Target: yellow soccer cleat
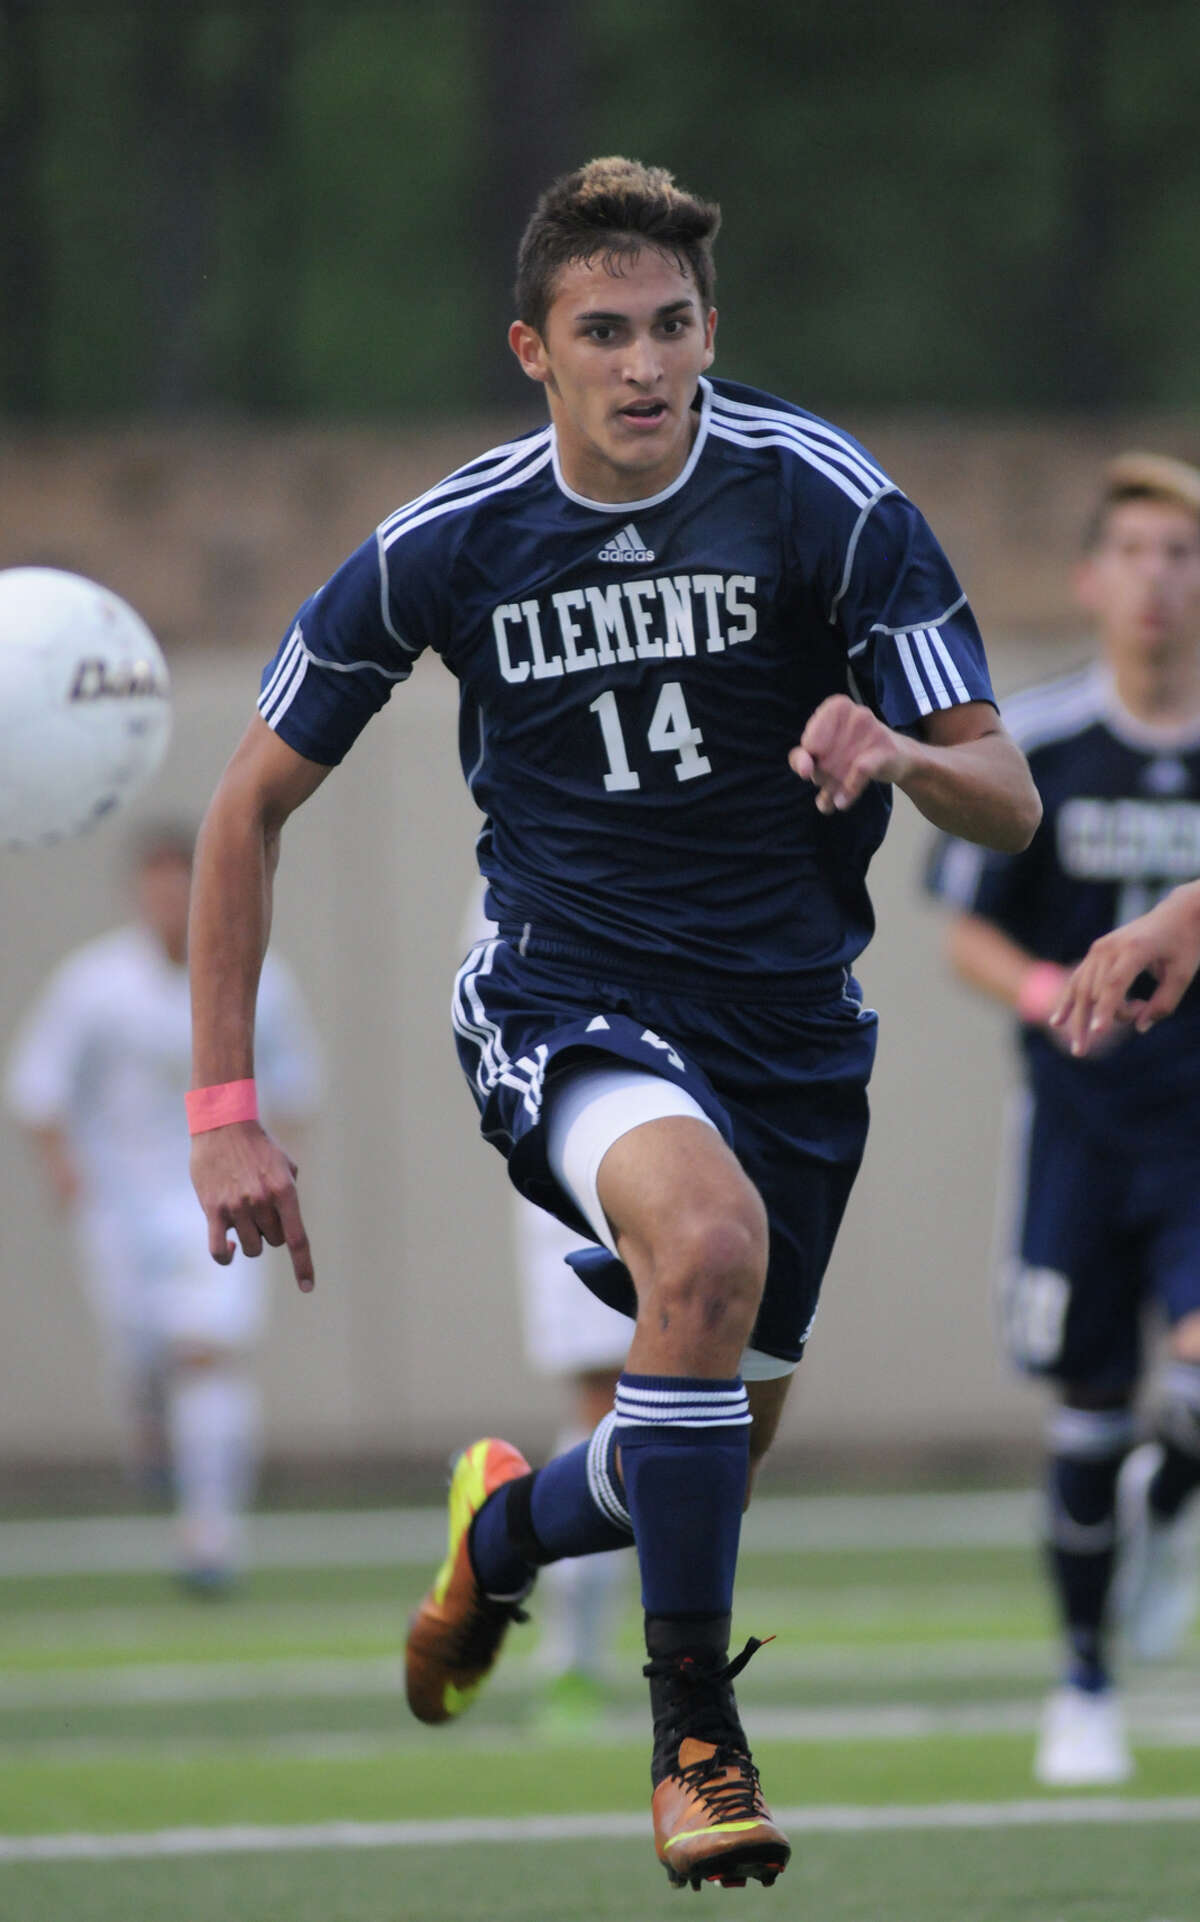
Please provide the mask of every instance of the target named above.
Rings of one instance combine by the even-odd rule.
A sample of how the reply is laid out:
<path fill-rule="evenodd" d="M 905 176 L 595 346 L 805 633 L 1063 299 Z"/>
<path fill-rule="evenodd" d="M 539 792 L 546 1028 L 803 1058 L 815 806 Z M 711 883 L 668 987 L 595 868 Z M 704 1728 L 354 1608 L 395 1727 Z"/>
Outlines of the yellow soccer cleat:
<path fill-rule="evenodd" d="M 432 1725 L 452 1719 L 471 1704 L 493 1666 L 510 1623 L 527 1619 L 516 1598 L 499 1601 L 484 1594 L 470 1559 L 469 1538 L 472 1521 L 490 1495 L 507 1483 L 530 1473 L 530 1466 L 516 1448 L 501 1440 L 486 1438 L 471 1444 L 458 1459 L 449 1485 L 448 1553 L 430 1589 L 410 1619 L 406 1648 L 406 1693 L 413 1715 Z"/>

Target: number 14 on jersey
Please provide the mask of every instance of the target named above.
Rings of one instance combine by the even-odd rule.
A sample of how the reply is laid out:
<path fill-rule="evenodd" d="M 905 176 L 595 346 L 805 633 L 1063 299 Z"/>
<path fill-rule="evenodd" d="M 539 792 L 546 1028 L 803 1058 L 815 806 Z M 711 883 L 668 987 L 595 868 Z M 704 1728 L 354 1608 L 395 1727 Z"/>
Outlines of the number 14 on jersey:
<path fill-rule="evenodd" d="M 677 754 L 674 769 L 676 781 L 683 782 L 711 772 L 711 762 L 700 751 L 704 743 L 701 731 L 690 720 L 681 682 L 669 681 L 662 686 L 646 735 L 646 746 L 652 752 Z M 608 689 L 590 704 L 590 711 L 597 715 L 608 764 L 603 783 L 607 792 L 632 791 L 641 788 L 641 778 L 630 763 L 617 697 L 614 691 Z"/>

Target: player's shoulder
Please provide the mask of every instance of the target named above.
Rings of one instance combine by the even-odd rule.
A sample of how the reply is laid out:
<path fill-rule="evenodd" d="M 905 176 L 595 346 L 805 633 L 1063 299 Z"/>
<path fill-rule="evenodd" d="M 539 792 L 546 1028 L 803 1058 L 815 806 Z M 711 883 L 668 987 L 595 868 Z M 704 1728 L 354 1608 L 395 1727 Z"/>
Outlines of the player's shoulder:
<path fill-rule="evenodd" d="M 548 424 L 493 447 L 456 469 L 420 495 L 391 512 L 377 527 L 377 541 L 384 552 L 428 529 L 455 530 L 474 515 L 511 500 L 517 491 L 535 484 L 551 469 L 553 454 L 553 431 Z"/>
<path fill-rule="evenodd" d="M 776 462 L 787 472 L 794 488 L 819 498 L 848 503 L 859 512 L 886 495 L 900 492 L 868 450 L 845 429 L 787 400 L 739 383 L 712 379 L 708 430 L 716 439 L 749 455 Z"/>
<path fill-rule="evenodd" d="M 1104 675 L 1096 663 L 1090 663 L 1055 677 L 1028 686 L 1004 698 L 1001 705 L 1002 717 L 1010 734 L 1027 755 L 1074 739 L 1103 723 L 1106 704 Z"/>

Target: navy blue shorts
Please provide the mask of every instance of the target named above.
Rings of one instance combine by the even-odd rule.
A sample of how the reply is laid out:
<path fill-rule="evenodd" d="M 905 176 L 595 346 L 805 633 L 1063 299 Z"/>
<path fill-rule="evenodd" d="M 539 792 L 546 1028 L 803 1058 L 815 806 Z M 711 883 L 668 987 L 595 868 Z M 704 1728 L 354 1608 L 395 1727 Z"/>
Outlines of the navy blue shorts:
<path fill-rule="evenodd" d="M 1119 1395 L 1134 1387 L 1141 1371 L 1143 1324 L 1147 1307 L 1155 1307 L 1169 1326 L 1200 1308 L 1200 1144 L 1185 1125 L 1168 1140 L 1158 1135 L 1135 1153 L 1081 1129 L 1079 1116 L 1044 1100 L 1031 1104 L 1023 1160 L 1024 1203 L 1016 1245 L 1019 1258 L 1008 1261 L 1001 1276 L 1001 1307 L 1007 1344 L 1014 1361 L 1025 1371 Z"/>
<path fill-rule="evenodd" d="M 460 1061 L 481 1110 L 481 1133 L 506 1156 L 515 1187 L 592 1242 L 595 1235 L 548 1169 L 541 1123 L 546 1080 L 574 1064 L 603 1055 L 650 1070 L 687 1090 L 720 1131 L 764 1200 L 771 1230 L 766 1291 L 749 1345 L 786 1361 L 801 1358 L 824 1273 L 864 1148 L 868 1121 L 866 1087 L 874 1057 L 877 1017 L 861 1006 L 854 983 L 835 999 L 803 1005 L 688 996 L 589 976 L 577 968 L 522 956 L 500 937 L 473 948 L 456 979 L 453 1012 Z M 589 1288 L 625 1313 L 636 1313 L 632 1282 L 616 1258 L 598 1254 L 582 1265 Z"/>

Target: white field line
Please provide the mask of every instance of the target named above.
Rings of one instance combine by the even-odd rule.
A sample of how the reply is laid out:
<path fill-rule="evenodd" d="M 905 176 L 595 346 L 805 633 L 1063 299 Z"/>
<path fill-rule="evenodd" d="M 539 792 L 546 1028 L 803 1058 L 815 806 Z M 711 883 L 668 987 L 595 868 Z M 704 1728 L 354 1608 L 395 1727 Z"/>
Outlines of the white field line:
<path fill-rule="evenodd" d="M 895 1548 L 1014 1547 L 1035 1539 L 1036 1497 L 1027 1490 L 966 1493 L 763 1498 L 752 1507 L 743 1525 L 742 1546 L 748 1552 L 831 1552 Z M 253 1522 L 251 1560 L 256 1567 L 423 1565 L 442 1556 L 445 1538 L 445 1510 L 425 1508 L 260 1515 Z M 0 1522 L 0 1576 L 159 1571 L 171 1565 L 170 1521 L 165 1516 Z"/>
<path fill-rule="evenodd" d="M 601 1814 L 371 1823 L 337 1822 L 297 1826 L 244 1825 L 117 1834 L 68 1833 L 0 1838 L 0 1862 L 126 1859 L 204 1855 L 541 1842 L 644 1838 L 649 1828 L 646 1814 Z M 1085 1824 L 1130 1825 L 1200 1821 L 1200 1797 L 1129 1800 L 1107 1797 L 974 1804 L 957 1803 L 907 1807 L 829 1806 L 777 1811 L 780 1825 L 793 1833 L 844 1834 L 895 1831 L 981 1830 Z"/>

